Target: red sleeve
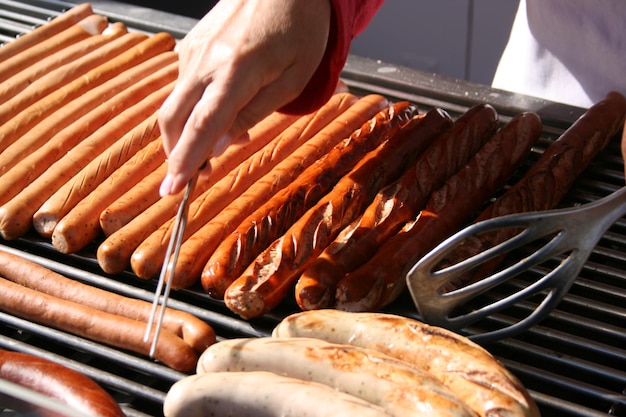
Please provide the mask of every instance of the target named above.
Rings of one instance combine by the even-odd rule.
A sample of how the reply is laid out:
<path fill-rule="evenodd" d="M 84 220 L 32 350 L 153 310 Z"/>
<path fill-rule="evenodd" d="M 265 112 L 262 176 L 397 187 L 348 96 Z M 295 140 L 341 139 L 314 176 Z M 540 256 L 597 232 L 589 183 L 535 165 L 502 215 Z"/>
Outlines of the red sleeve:
<path fill-rule="evenodd" d="M 342 70 L 347 59 L 352 41 L 355 37 L 365 29 L 382 4 L 384 0 L 331 0 L 332 6 L 331 24 L 327 48 L 320 64 L 310 80 L 298 98 L 282 108 L 282 112 L 292 114 L 304 114 L 312 112 L 322 106 L 331 96 L 335 90 Z"/>

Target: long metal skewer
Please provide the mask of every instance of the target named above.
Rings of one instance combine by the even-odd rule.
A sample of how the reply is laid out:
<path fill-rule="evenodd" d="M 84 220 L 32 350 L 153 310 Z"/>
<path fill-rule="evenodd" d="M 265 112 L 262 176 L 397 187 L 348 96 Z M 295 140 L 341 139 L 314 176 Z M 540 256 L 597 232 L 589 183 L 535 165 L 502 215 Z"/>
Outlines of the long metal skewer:
<path fill-rule="evenodd" d="M 154 335 L 149 353 L 150 357 L 154 357 L 159 336 L 171 288 L 175 266 L 177 262 L 182 243 L 187 220 L 189 204 L 188 205 L 189 198 L 193 191 L 198 178 L 198 173 L 188 183 L 179 207 L 163 264 L 156 289 L 151 311 L 144 336 L 143 342 L 147 342 L 150 336 L 150 332 L 154 322 L 158 305 L 162 305 L 156 326 Z M 165 283 L 165 290 L 161 298 L 161 295 Z"/>

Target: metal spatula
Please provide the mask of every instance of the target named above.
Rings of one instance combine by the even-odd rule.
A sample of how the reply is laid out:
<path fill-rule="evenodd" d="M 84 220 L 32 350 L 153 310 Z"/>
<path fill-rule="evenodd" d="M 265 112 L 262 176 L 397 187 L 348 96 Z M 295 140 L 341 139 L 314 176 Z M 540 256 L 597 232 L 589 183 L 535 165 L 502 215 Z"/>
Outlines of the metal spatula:
<path fill-rule="evenodd" d="M 441 243 L 412 267 L 406 278 L 410 293 L 419 312 L 425 322 L 457 331 L 461 331 L 476 322 L 530 297 L 543 297 L 540 303 L 528 316 L 506 327 L 487 332 L 468 336 L 476 341 L 488 342 L 513 335 L 537 323 L 550 313 L 568 291 L 595 246 L 607 229 L 626 213 L 626 186 L 601 199 L 578 207 L 503 216 L 470 225 Z M 479 306 L 460 310 L 472 300 L 532 268 L 558 256 L 564 257 L 555 267 L 526 286 Z M 458 250 L 463 242 L 482 233 L 498 230 L 511 228 L 520 232 L 509 239 L 482 252 L 449 266 L 441 263 Z M 524 246 L 543 241 L 548 240 L 542 247 L 528 255 L 509 263 L 499 271 L 458 288 L 461 279 L 480 265 Z"/>

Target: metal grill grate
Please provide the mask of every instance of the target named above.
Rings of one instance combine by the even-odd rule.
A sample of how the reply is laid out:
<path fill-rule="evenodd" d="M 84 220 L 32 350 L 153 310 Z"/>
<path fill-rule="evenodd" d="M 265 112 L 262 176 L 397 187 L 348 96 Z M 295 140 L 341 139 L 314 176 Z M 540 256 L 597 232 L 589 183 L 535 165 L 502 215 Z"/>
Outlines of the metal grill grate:
<path fill-rule="evenodd" d="M 485 346 L 520 378 L 537 402 L 543 416 L 626 416 L 626 219 L 615 224 L 600 243 L 574 285 L 557 310 L 545 321 L 518 336 Z M 0 347 L 35 354 L 64 364 L 87 374 L 107 388 L 120 403 L 129 416 L 160 415 L 163 398 L 169 388 L 182 374 L 133 354 L 114 349 L 0 313 Z M 394 100 L 409 100 L 427 108 L 438 105 L 456 116 L 478 102 L 488 102 L 498 110 L 503 121 L 522 111 L 536 111 L 545 123 L 544 144 L 554 139 L 581 114 L 583 110 L 508 93 L 444 77 L 398 68 L 390 72 L 386 64 L 351 56 L 343 74 L 347 84 L 355 93 L 380 93 Z M 129 273 L 108 277 L 101 272 L 89 251 L 80 255 L 62 256 L 42 239 L 33 237 L 1 243 L 60 273 L 90 284 L 129 296 L 147 300 L 152 300 L 153 283 L 141 280 Z M 284 316 L 296 310 L 296 305 L 288 301 L 276 311 L 256 320 L 244 321 L 235 316 L 220 302 L 213 300 L 198 290 L 183 290 L 173 295 L 171 306 L 194 314 L 210 323 L 221 338 L 268 335 L 273 326 Z M 567 198 L 567 204 L 585 203 L 606 195 L 624 184 L 618 137 L 583 174 Z M 73 3 L 46 0 L 22 2 L 0 0 L 0 42 L 6 42 L 59 14 Z M 132 29 L 150 32 L 166 30 L 180 38 L 188 28 L 189 20 L 160 19 L 158 11 L 148 11 L 149 19 L 130 17 L 123 13 L 123 2 L 101 11 L 94 1 L 94 10 L 107 15 L 113 20 L 122 20 Z M 513 321 L 534 307 L 525 301 L 507 312 L 490 318 L 480 326 L 492 326 Z M 409 297 L 404 297 L 388 308 L 388 312 L 417 317 Z M 158 22 L 166 22 L 173 26 L 167 27 Z"/>

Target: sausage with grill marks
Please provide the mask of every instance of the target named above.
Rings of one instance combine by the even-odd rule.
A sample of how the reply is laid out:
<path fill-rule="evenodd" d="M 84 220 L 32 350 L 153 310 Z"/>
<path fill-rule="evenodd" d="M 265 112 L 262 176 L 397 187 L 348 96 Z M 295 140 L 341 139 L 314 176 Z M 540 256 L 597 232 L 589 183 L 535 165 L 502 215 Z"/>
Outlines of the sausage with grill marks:
<path fill-rule="evenodd" d="M 216 216 L 219 212 L 283 160 L 336 117 L 345 111 L 358 99 L 355 95 L 339 93 L 333 96 L 318 110 L 308 115 L 302 116 L 261 149 L 240 164 L 227 175 L 208 189 L 191 203 L 185 231 L 185 238 L 190 235 Z M 174 219 L 172 218 L 143 241 L 133 253 L 131 260 L 131 266 L 134 273 L 143 278 L 151 278 L 157 276 L 162 265 L 166 250 L 166 245 L 169 240 Z"/>
<path fill-rule="evenodd" d="M 491 204 L 474 220 L 476 222 L 510 214 L 533 211 L 549 210 L 557 207 L 577 178 L 594 158 L 623 127 L 626 116 L 626 98 L 620 93 L 613 92 L 590 108 L 577 120 L 555 141 L 546 148 L 540 157 L 529 169 L 522 178 Z M 454 264 L 514 236 L 515 232 L 509 228 L 473 237 L 465 241 L 454 254 L 443 260 L 442 264 Z M 502 258 L 496 258 L 483 264 L 474 272 L 460 277 L 452 286 L 463 285 L 490 274 L 496 269 Z"/>
<path fill-rule="evenodd" d="M 485 144 L 464 167 L 446 181 L 444 185 L 432 194 L 425 207 L 416 218 L 383 244 L 374 256 L 359 268 L 343 277 L 337 284 L 335 300 L 335 308 L 352 311 L 374 311 L 386 306 L 399 296 L 406 288 L 405 278 L 407 269 L 436 245 L 461 228 L 483 204 L 505 185 L 508 179 L 527 157 L 533 144 L 539 139 L 542 128 L 541 119 L 534 113 L 521 113 L 512 119 L 491 138 Z"/>
<path fill-rule="evenodd" d="M 288 230 L 259 255 L 245 271 L 229 287 L 225 296 L 226 305 L 233 311 L 245 318 L 256 317 L 272 309 L 285 298 L 302 271 L 319 255 L 339 232 L 344 227 L 359 216 L 381 187 L 396 179 L 417 156 L 440 135 L 453 124 L 448 114 L 439 109 L 434 109 L 423 115 L 418 115 L 403 124 L 399 130 L 392 134 L 377 148 L 368 153 L 347 173 L 336 183 L 332 189 L 290 226 Z M 235 257 L 231 249 L 230 256 L 220 258 L 224 264 Z"/>
<path fill-rule="evenodd" d="M 80 143 L 57 161 L 40 176 L 12 199 L 0 207 L 0 234 L 7 240 L 18 238 L 30 230 L 33 224 L 33 215 L 49 197 L 93 159 L 94 153 L 110 146 L 119 139 L 123 140 L 126 133 L 156 112 L 167 96 L 173 89 L 174 81 L 153 92 L 134 105 L 115 116 L 106 124 Z M 153 129 L 140 129 L 140 135 L 150 135 Z"/>
<path fill-rule="evenodd" d="M 440 187 L 446 179 L 452 175 L 475 154 L 485 141 L 493 135 L 498 126 L 498 115 L 494 108 L 488 105 L 477 105 L 466 112 L 455 121 L 453 126 L 429 146 L 398 180 L 380 190 L 372 202 L 364 211 L 362 215 L 338 235 L 311 264 L 303 271 L 296 284 L 295 295 L 298 305 L 305 310 L 333 307 L 334 303 L 335 285 L 345 274 L 356 269 L 372 256 L 381 244 L 400 229 L 404 223 L 415 217 L 423 207 L 432 191 Z"/>

